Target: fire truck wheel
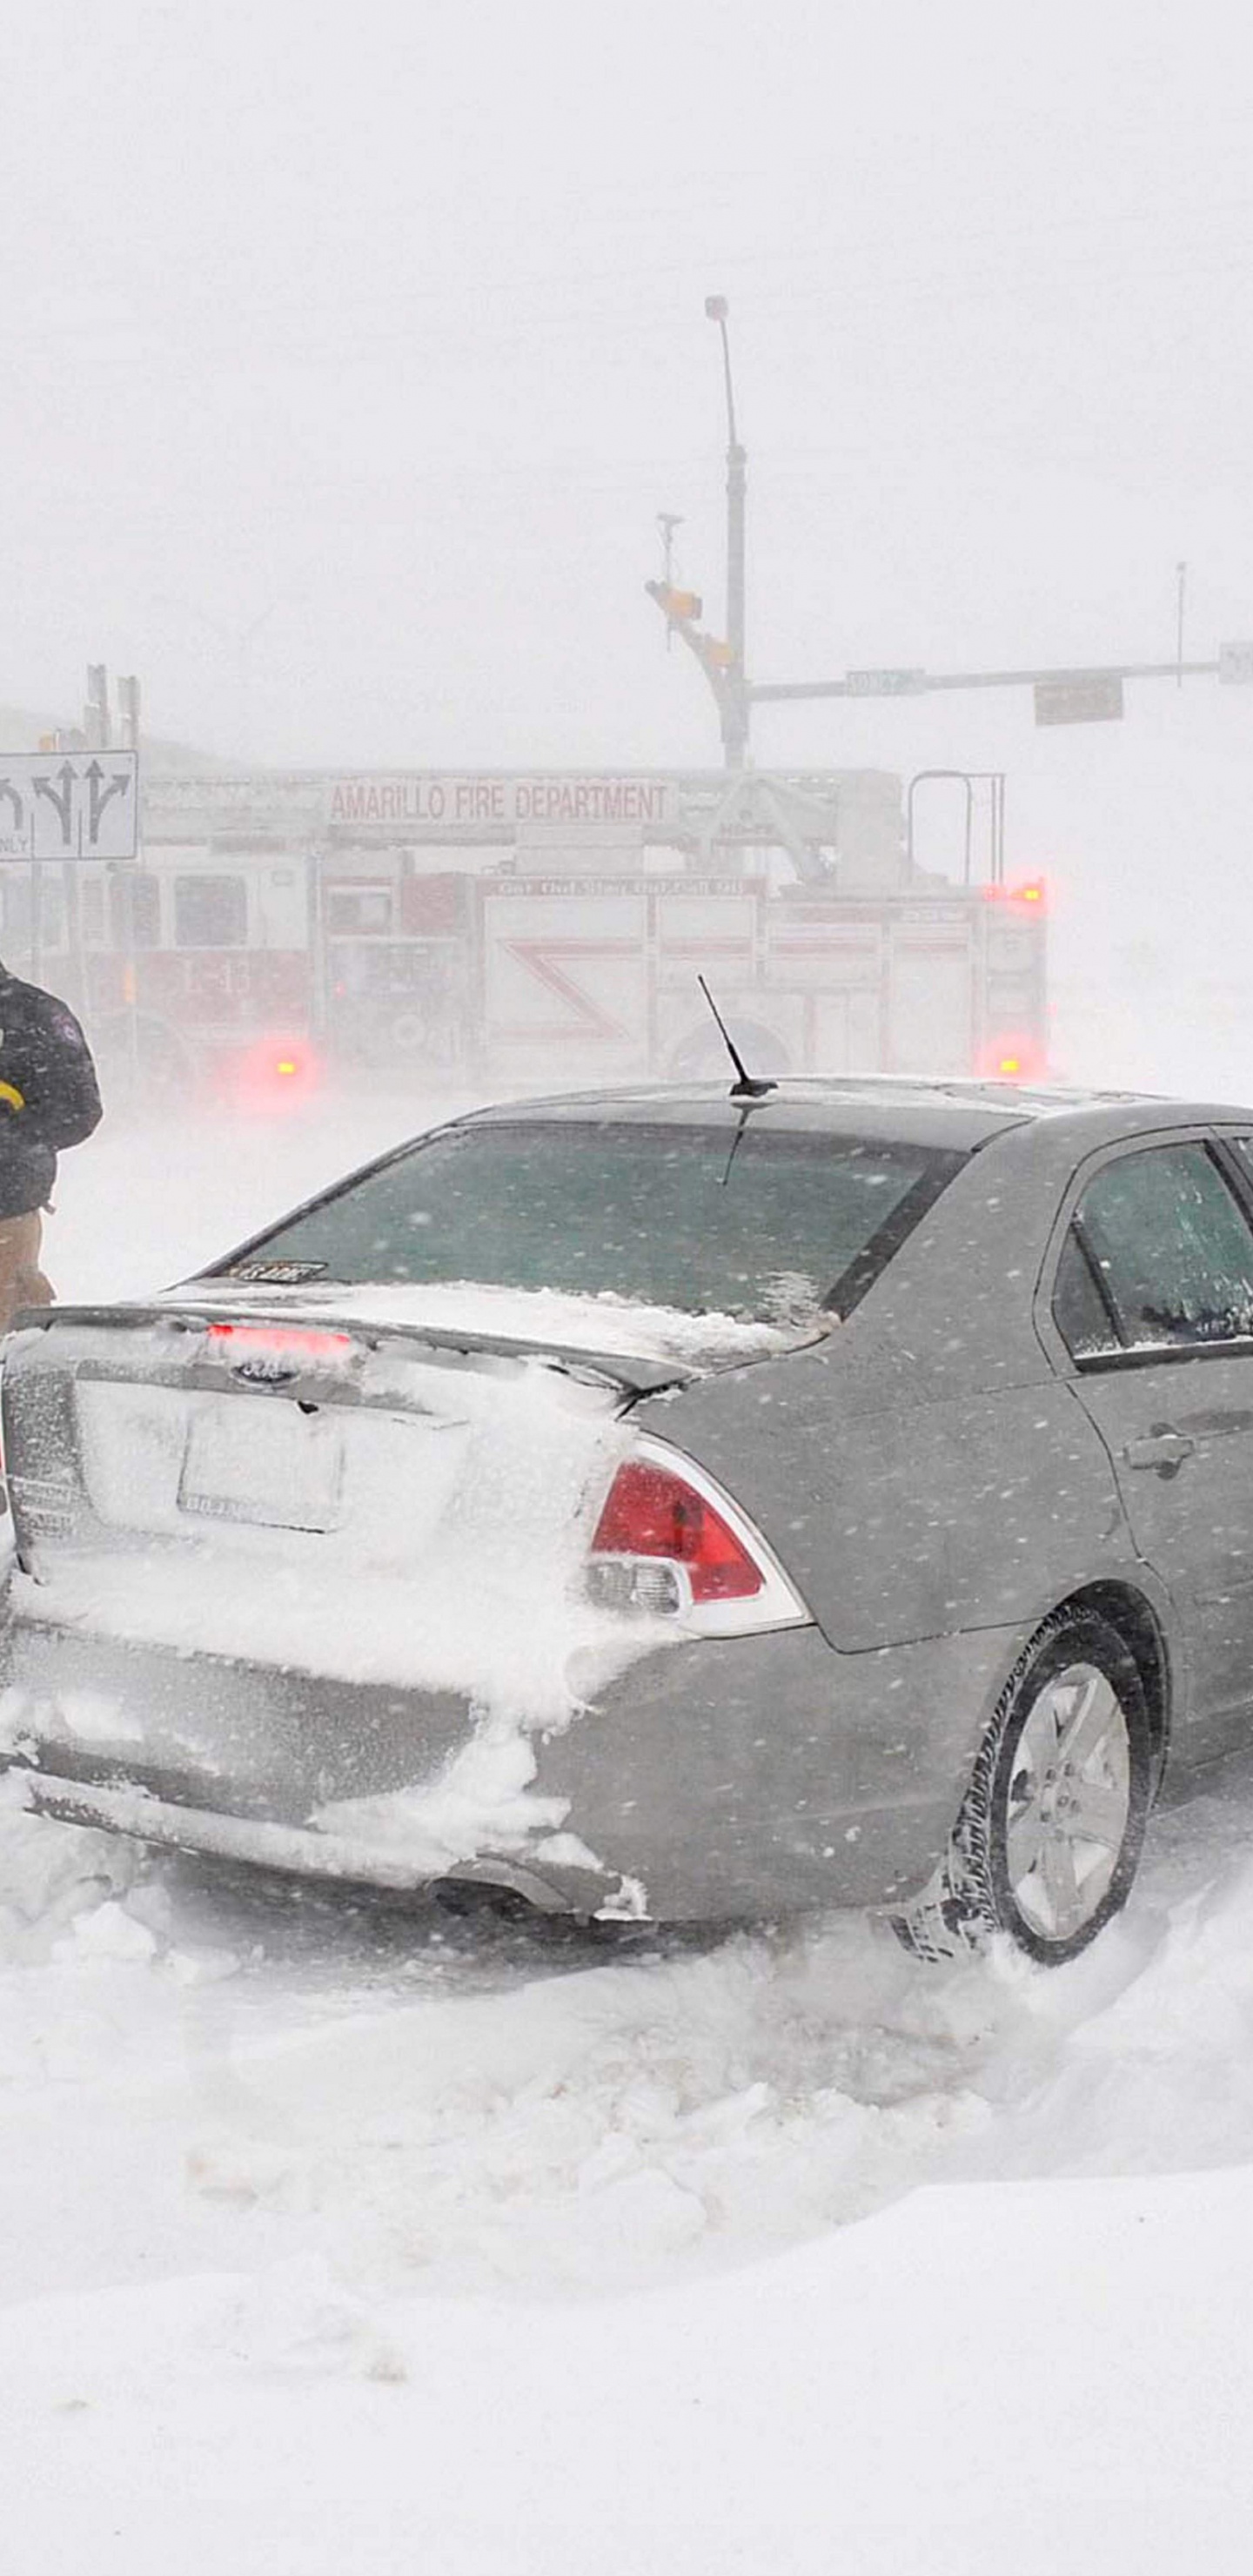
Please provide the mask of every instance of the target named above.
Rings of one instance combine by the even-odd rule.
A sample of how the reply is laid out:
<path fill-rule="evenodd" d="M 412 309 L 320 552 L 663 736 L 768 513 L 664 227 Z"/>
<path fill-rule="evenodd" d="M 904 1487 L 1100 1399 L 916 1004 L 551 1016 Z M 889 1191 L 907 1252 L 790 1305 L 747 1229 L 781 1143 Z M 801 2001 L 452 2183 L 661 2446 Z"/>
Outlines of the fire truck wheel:
<path fill-rule="evenodd" d="M 430 1044 L 430 1026 L 421 1012 L 405 1011 L 397 1014 L 387 1028 L 387 1052 L 404 1057 L 419 1055 Z"/>

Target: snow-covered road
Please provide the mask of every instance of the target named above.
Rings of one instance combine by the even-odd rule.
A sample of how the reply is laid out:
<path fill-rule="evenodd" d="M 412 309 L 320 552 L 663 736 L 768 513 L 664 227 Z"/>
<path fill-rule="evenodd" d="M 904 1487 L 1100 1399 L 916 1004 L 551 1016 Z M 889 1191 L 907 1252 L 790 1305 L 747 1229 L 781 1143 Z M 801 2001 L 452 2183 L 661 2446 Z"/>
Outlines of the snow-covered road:
<path fill-rule="evenodd" d="M 617 1948 L 542 1926 L 531 1932 L 219 1879 L 191 1862 L 148 1866 L 128 1890 L 126 1852 L 13 1813 L 0 1819 L 3 1884 L 0 2070 L 5 2086 L 4 2202 L 23 2222 L 4 2259 L 8 2299 L 294 2261 L 316 2249 L 362 2297 L 589 2294 L 724 2271 L 872 2212 L 926 2182 L 1170 2172 L 1253 2159 L 1253 1789 L 1160 1822 L 1141 1891 L 1126 1919 L 1071 1972 L 1044 1978 L 1012 1962 L 921 1974 L 888 1934 L 849 1917 L 798 1936 Z"/>
<path fill-rule="evenodd" d="M 185 1861 L 138 1865 L 124 1849 L 0 1809 L 0 2446 L 16 2576 L 370 2576 L 399 2568 L 513 2576 L 589 2562 L 640 2576 L 786 2575 L 957 2576 L 991 2560 L 1021 2576 L 1097 2564 L 1106 2576 L 1248 2569 L 1253 2248 L 1253 1777 L 1156 1823 L 1136 1900 L 1091 1955 L 1052 1977 L 1005 1959 L 942 1973 L 916 1967 L 883 1929 L 840 1919 L 789 1937 L 616 1946 L 542 1927 L 525 1932 L 223 1878 Z M 394 1106 L 356 1104 L 323 1127 L 106 1136 L 66 1172 L 49 1259 L 64 1294 L 116 1293 L 170 1276 L 410 1123 Z"/>

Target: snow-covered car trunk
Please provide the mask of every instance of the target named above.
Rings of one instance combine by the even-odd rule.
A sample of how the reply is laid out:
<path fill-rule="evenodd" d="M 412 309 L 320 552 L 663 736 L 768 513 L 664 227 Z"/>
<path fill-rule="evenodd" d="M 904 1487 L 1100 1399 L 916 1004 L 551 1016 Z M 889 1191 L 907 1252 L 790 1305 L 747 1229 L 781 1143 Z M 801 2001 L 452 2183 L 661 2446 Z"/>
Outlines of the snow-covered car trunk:
<path fill-rule="evenodd" d="M 533 1738 L 561 1731 L 604 1682 L 675 1633 L 663 1610 L 693 1606 L 689 1574 L 631 1600 L 627 1557 L 613 1561 L 616 1585 L 594 1584 L 592 1550 L 610 1493 L 625 1492 L 628 1524 L 640 1481 L 663 1473 L 641 1461 L 629 1416 L 639 1398 L 691 1380 L 702 1360 L 779 1349 L 781 1335 L 569 1299 L 460 1299 L 484 1329 L 455 1329 L 431 1296 L 279 1300 L 242 1289 L 106 1311 L 63 1310 L 9 1345 L 3 1398 L 18 1565 L 11 1587 L 9 1681 L 0 1701 L 0 1754 L 30 1762 L 43 1783 L 80 1784 L 124 1827 L 160 1824 L 137 1800 L 318 1833 L 325 1865 L 412 1881 L 482 1855 L 533 1852 L 595 1867 L 563 1825 L 564 1802 L 535 1796 Z M 714 1604 L 736 1626 L 736 1601 Z"/>

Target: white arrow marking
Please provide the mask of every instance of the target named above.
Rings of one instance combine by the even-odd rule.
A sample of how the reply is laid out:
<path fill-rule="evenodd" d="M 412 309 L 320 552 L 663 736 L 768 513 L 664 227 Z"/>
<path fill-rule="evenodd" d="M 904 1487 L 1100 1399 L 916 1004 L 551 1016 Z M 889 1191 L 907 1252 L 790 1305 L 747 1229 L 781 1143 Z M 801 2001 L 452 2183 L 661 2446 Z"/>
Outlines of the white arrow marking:
<path fill-rule="evenodd" d="M 86 772 L 90 794 L 89 839 L 93 845 L 98 841 L 100 824 L 107 806 L 113 797 L 125 793 L 130 783 L 129 773 L 115 773 L 107 785 L 103 785 L 104 773 L 98 761 L 92 760 Z"/>

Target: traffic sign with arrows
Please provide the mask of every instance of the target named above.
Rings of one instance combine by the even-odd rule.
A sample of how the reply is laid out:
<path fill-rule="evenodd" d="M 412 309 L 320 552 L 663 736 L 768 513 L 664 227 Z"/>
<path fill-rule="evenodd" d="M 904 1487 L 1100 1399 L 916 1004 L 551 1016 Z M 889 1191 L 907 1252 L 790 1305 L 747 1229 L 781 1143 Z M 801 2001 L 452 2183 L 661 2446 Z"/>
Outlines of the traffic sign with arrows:
<path fill-rule="evenodd" d="M 135 858 L 138 838 L 138 757 L 134 751 L 90 753 L 0 754 L 0 859 L 47 860 L 122 860 Z"/>

